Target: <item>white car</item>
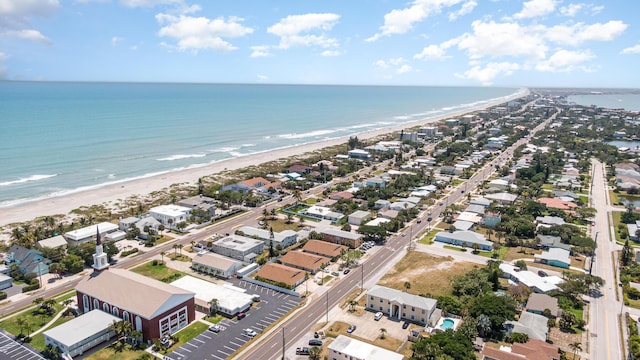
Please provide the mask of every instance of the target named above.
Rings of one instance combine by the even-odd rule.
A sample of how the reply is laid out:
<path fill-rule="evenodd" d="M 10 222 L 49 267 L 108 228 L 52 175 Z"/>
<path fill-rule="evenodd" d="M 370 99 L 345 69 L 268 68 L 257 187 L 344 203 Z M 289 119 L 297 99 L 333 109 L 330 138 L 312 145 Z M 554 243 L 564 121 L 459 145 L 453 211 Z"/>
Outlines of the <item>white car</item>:
<path fill-rule="evenodd" d="M 377 321 L 378 321 L 383 317 L 383 313 L 381 312 L 377 312 L 374 316 L 374 320 Z"/>
<path fill-rule="evenodd" d="M 258 334 L 253 330 L 248 328 L 243 330 L 243 335 L 250 337 L 254 337 Z"/>

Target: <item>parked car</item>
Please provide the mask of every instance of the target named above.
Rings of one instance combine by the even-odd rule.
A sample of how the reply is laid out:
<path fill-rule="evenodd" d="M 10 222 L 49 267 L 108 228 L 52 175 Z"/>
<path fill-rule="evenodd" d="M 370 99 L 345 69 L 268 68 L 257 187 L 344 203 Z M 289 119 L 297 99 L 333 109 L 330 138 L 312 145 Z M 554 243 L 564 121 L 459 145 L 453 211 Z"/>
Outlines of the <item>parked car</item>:
<path fill-rule="evenodd" d="M 208 330 L 216 333 L 221 331 L 221 326 L 217 324 L 213 324 L 215 325 L 210 326 Z"/>
<path fill-rule="evenodd" d="M 249 337 L 254 337 L 258 334 L 253 330 L 248 328 L 246 329 L 244 329 L 242 334 Z"/>
<path fill-rule="evenodd" d="M 308 347 L 297 347 L 296 350 L 296 355 L 308 355 L 310 354 L 309 349 Z"/>
<path fill-rule="evenodd" d="M 405 321 L 402 326 L 402 329 L 407 329 L 409 326 L 410 325 L 409 322 Z"/>
<path fill-rule="evenodd" d="M 308 345 L 313 346 L 321 346 L 323 345 L 323 341 L 318 339 L 310 339 L 308 343 Z"/>
<path fill-rule="evenodd" d="M 374 320 L 377 321 L 378 321 L 382 318 L 383 314 L 382 312 L 377 312 L 374 316 Z"/>
<path fill-rule="evenodd" d="M 335 277 L 338 277 L 339 275 L 339 273 L 335 271 L 331 272 L 331 275 Z"/>
<path fill-rule="evenodd" d="M 347 333 L 353 333 L 356 329 L 357 328 L 356 325 L 350 325 L 348 329 L 347 328 Z"/>
<path fill-rule="evenodd" d="M 348 268 L 344 270 L 343 273 L 345 275 L 349 273 L 350 272 L 350 268 L 349 270 Z"/>
<path fill-rule="evenodd" d="M 547 277 L 548 275 L 545 271 L 539 270 L 538 273 L 539 276 L 542 277 Z"/>
<path fill-rule="evenodd" d="M 243 318 L 246 317 L 246 313 L 245 312 L 242 312 L 238 313 L 236 317 L 237 317 L 238 321 L 239 320 Z"/>

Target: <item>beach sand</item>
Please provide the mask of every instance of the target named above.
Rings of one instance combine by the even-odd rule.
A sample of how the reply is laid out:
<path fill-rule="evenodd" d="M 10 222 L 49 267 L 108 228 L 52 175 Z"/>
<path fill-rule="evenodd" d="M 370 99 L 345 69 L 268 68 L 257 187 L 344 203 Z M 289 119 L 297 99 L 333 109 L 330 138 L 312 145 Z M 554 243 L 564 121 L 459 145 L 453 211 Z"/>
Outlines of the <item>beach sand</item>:
<path fill-rule="evenodd" d="M 0 208 L 0 226 L 20 222 L 29 221 L 41 216 L 66 215 L 72 210 L 80 207 L 103 204 L 136 195 L 145 195 L 165 188 L 173 184 L 188 183 L 194 183 L 201 177 L 212 175 L 227 170 L 234 170 L 275 160 L 305 153 L 328 147 L 345 143 L 349 137 L 344 137 L 306 144 L 222 161 L 202 167 L 188 169 L 106 186 L 99 188 L 41 200 L 19 204 L 11 207 Z M 358 139 L 367 139 L 417 126 L 436 122 L 489 108 L 530 94 L 528 89 L 523 89 L 511 97 L 469 108 L 458 112 L 401 124 L 397 126 L 357 134 Z"/>

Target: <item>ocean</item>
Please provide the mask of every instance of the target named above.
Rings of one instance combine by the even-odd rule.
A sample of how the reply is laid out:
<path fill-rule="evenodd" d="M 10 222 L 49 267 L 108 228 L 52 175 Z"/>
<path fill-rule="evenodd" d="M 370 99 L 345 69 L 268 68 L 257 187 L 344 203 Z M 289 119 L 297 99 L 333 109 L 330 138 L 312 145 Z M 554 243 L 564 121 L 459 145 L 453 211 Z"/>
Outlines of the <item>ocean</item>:
<path fill-rule="evenodd" d="M 588 106 L 595 105 L 599 107 L 617 109 L 621 108 L 630 111 L 640 111 L 640 94 L 591 94 L 587 95 L 570 95 L 567 100 L 575 103 L 579 105 Z"/>
<path fill-rule="evenodd" d="M 373 130 L 458 111 L 512 95 L 521 89 L 514 88 L 470 87 L 420 87 L 197 84 L 122 83 L 0 82 L 0 207 L 62 195 L 115 183 L 208 164 L 226 159 Z"/>

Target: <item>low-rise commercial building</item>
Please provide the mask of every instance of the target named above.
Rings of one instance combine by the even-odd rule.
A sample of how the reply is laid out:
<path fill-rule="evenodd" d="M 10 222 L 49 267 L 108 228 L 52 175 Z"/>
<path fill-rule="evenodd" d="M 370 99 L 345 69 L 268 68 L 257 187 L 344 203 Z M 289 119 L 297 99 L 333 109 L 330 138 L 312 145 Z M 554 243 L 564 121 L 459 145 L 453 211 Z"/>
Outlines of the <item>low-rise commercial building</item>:
<path fill-rule="evenodd" d="M 421 324 L 425 325 L 429 324 L 433 325 L 438 319 L 432 318 L 437 304 L 437 300 L 412 294 L 381 286 L 376 285 L 367 291 L 366 304 L 367 309 L 378 312 L 379 311 L 393 318 L 400 320 L 404 319 Z"/>
<path fill-rule="evenodd" d="M 276 263 L 266 263 L 256 274 L 256 279 L 263 280 L 279 285 L 283 285 L 290 289 L 294 289 L 299 285 L 305 281 L 305 271 Z"/>
<path fill-rule="evenodd" d="M 80 355 L 96 346 L 108 341 L 115 336 L 115 332 L 112 328 L 113 323 L 121 320 L 121 319 L 106 312 L 96 309 L 71 320 L 54 328 L 47 330 L 43 333 L 45 340 L 45 345 L 50 345 L 59 349 L 61 354 L 69 358 Z"/>
<path fill-rule="evenodd" d="M 268 246 L 271 241 L 273 241 L 273 246 L 274 248 L 280 245 L 282 249 L 284 249 L 296 243 L 298 239 L 298 232 L 291 230 L 285 230 L 281 232 L 273 232 L 273 238 L 271 238 L 272 231 L 267 230 L 248 226 L 244 226 L 238 229 L 238 230 L 244 234 L 244 236 L 257 238 L 261 240 Z"/>
<path fill-rule="evenodd" d="M 324 241 L 345 245 L 351 248 L 356 248 L 360 246 L 362 242 L 362 235 L 333 228 L 327 228 L 320 229 L 319 233 L 322 235 Z"/>
<path fill-rule="evenodd" d="M 227 236 L 213 242 L 212 249 L 215 253 L 246 262 L 252 262 L 255 257 L 263 252 L 264 248 L 264 241 L 233 234 L 228 236 Z"/>
<path fill-rule="evenodd" d="M 252 304 L 254 295 L 245 293 L 245 290 L 231 285 L 219 285 L 200 279 L 190 276 L 185 276 L 171 283 L 171 285 L 181 289 L 195 293 L 195 306 L 196 310 L 207 314 L 214 310 L 228 317 L 232 317 L 241 312 L 248 310 Z"/>
<path fill-rule="evenodd" d="M 114 232 L 118 230 L 118 225 L 106 222 L 102 222 L 96 225 L 93 225 L 67 232 L 64 236 L 70 246 L 77 246 L 81 244 L 93 241 L 96 241 L 96 236 L 98 232 L 103 239 L 110 233 Z"/>
<path fill-rule="evenodd" d="M 305 252 L 313 254 L 330 258 L 335 261 L 340 256 L 342 251 L 347 251 L 349 247 L 342 245 L 336 244 L 318 240 L 308 240 L 304 246 L 302 250 Z"/>
<path fill-rule="evenodd" d="M 221 278 L 228 278 L 234 275 L 237 271 L 243 267 L 243 262 L 217 254 L 208 252 L 203 253 L 198 253 L 193 259 L 191 268 L 199 272 L 212 275 Z"/>

